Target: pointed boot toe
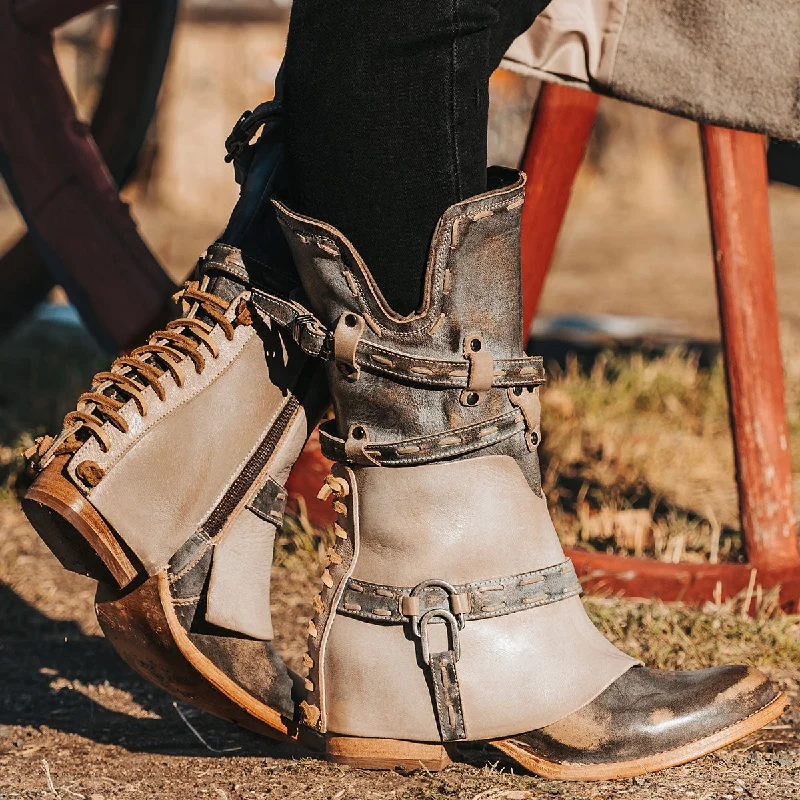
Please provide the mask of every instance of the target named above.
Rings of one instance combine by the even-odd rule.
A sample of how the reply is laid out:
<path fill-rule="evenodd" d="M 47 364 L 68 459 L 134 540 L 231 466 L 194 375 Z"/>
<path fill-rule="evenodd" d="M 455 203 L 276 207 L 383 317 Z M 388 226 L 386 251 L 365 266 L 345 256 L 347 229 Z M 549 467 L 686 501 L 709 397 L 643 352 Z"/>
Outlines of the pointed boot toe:
<path fill-rule="evenodd" d="M 531 772 L 552 779 L 577 780 L 609 780 L 630 777 L 682 764 L 730 744 L 752 733 L 780 716 L 789 701 L 758 669 L 742 666 L 727 666 L 694 671 L 666 672 L 635 666 L 624 674 L 588 705 L 547 727 L 491 743 Z"/>

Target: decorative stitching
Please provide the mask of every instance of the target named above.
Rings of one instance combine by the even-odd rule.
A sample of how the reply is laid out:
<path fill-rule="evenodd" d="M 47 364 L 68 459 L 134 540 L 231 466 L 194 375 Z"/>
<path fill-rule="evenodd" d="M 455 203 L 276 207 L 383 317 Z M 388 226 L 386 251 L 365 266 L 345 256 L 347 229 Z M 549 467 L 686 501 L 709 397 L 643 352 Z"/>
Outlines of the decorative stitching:
<path fill-rule="evenodd" d="M 361 620 L 399 624 L 411 623 L 433 609 L 449 610 L 465 622 L 502 616 L 557 602 L 580 594 L 581 586 L 571 560 L 531 572 L 500 579 L 495 578 L 449 587 L 446 592 L 441 586 L 434 586 L 419 594 L 419 587 L 401 587 L 372 584 L 362 581 L 348 581 L 341 596 L 339 612 Z M 530 596 L 526 596 L 525 587 L 543 584 L 540 589 Z M 386 610 L 383 597 L 390 597 L 396 602 L 392 610 Z M 458 599 L 458 606 L 453 605 Z"/>
<path fill-rule="evenodd" d="M 172 598 L 171 602 L 173 606 L 185 606 L 192 605 L 198 603 L 201 599 L 201 595 L 188 598 L 179 598 L 181 599 Z"/>
<path fill-rule="evenodd" d="M 508 439 L 524 430 L 524 419 L 515 411 L 503 414 L 490 420 L 497 428 L 497 432 L 478 437 L 480 430 L 485 430 L 486 421 L 470 424 L 454 430 L 445 436 L 438 434 L 397 442 L 370 442 L 369 456 L 371 463 L 378 465 L 385 464 L 419 464 L 484 448 L 494 443 Z M 344 446 L 344 440 L 331 431 L 329 426 L 324 424 L 320 428 L 320 442 L 323 455 L 334 461 L 344 462 L 348 461 Z"/>
<path fill-rule="evenodd" d="M 366 311 L 362 309 L 363 313 L 362 314 L 366 323 L 370 328 L 378 337 L 382 337 L 382 330 L 379 325 L 373 317 Z"/>
<path fill-rule="evenodd" d="M 438 329 L 446 318 L 446 313 L 442 312 L 434 323 L 429 329 L 428 333 L 432 336 Z"/>
<path fill-rule="evenodd" d="M 202 559 L 209 547 L 213 546 L 213 542 L 209 538 L 203 531 L 197 531 L 193 536 L 199 535 L 204 542 L 200 549 L 193 559 L 177 573 L 169 573 L 168 580 L 171 586 L 176 583 L 197 565 Z"/>

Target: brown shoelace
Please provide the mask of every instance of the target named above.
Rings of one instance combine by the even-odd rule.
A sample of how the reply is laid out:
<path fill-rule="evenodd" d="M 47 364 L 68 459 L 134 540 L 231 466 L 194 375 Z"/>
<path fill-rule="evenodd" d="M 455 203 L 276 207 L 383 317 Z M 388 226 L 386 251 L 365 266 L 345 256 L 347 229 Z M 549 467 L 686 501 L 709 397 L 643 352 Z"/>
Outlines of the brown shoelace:
<path fill-rule="evenodd" d="M 180 388 L 185 382 L 183 367 L 189 360 L 198 374 L 205 368 L 206 358 L 200 349 L 204 345 L 214 359 L 218 357 L 220 350 L 210 335 L 217 325 L 222 329 L 228 341 L 234 338 L 234 325 L 225 315 L 231 304 L 212 293 L 199 289 L 199 281 L 188 281 L 172 299 L 183 302 L 185 316 L 168 323 L 165 328 L 151 335 L 147 343 L 116 359 L 108 371 L 100 372 L 93 377 L 91 390 L 79 396 L 76 410 L 67 414 L 63 423 L 64 430 L 77 425 L 75 431 L 60 444 L 53 455 L 73 455 L 91 435 L 95 438 L 103 452 L 108 452 L 110 441 L 102 426 L 106 421 L 125 434 L 129 425 L 119 410 L 132 398 L 142 417 L 147 416 L 148 408 L 143 392 L 149 386 L 162 402 L 167 394 L 159 379 L 168 372 Z M 52 446 L 54 438 L 44 435 L 24 455 L 35 465 Z M 245 305 L 241 304 L 234 322 L 249 324 L 253 322 Z M 216 324 L 215 326 L 189 315 L 188 303 L 195 314 L 200 310 Z M 84 430 L 89 436 L 79 436 Z"/>

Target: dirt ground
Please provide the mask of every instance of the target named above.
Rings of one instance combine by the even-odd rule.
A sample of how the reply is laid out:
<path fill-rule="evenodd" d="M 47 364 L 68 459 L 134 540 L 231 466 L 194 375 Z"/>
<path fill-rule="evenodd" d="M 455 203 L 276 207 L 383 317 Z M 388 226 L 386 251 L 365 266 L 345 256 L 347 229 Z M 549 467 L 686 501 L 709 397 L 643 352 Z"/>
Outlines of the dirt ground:
<path fill-rule="evenodd" d="M 329 800 L 380 800 L 391 798 L 414 800 L 518 800 L 529 798 L 668 800 L 675 798 L 786 800 L 800 796 L 800 710 L 797 706 L 800 665 L 775 667 L 770 671 L 796 702 L 784 717 L 761 733 L 694 764 L 660 774 L 611 783 L 567 784 L 522 775 L 493 751 L 468 753 L 469 763 L 452 766 L 441 773 L 376 773 L 329 765 L 243 731 L 172 700 L 136 676 L 116 655 L 100 634 L 92 610 L 94 587 L 90 580 L 64 573 L 9 500 L 0 504 L 0 672 L 4 683 L 0 698 L 0 798 L 63 800 L 158 797 L 164 800 L 243 798 L 325 798 Z M 311 595 L 311 576 L 280 568 L 277 573 L 274 610 L 277 630 L 290 634 L 305 624 L 303 599 Z M 299 655 L 284 644 L 291 662 Z"/>

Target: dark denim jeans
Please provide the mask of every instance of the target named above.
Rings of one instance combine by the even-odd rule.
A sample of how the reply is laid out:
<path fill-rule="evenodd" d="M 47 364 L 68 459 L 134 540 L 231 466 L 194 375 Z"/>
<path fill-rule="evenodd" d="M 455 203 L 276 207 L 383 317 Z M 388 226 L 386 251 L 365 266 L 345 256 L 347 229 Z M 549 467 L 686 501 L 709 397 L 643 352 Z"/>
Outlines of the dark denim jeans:
<path fill-rule="evenodd" d="M 291 14 L 285 69 L 285 107 L 290 200 L 296 210 L 334 225 L 354 243 L 374 275 L 389 304 L 399 313 L 409 313 L 418 307 L 429 244 L 437 220 L 448 206 L 486 190 L 488 79 L 513 39 L 526 29 L 550 0 L 295 0 Z"/>

